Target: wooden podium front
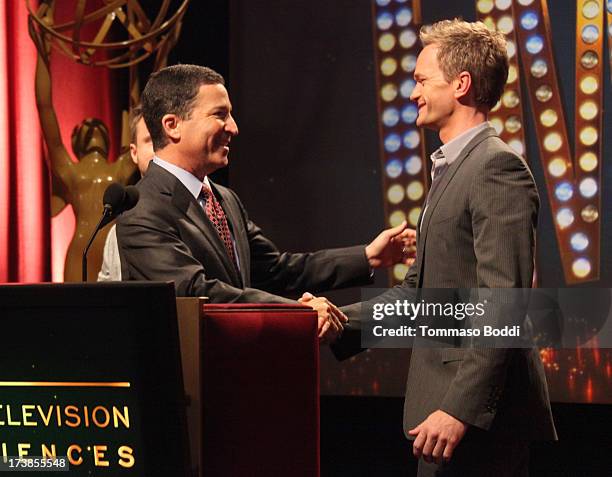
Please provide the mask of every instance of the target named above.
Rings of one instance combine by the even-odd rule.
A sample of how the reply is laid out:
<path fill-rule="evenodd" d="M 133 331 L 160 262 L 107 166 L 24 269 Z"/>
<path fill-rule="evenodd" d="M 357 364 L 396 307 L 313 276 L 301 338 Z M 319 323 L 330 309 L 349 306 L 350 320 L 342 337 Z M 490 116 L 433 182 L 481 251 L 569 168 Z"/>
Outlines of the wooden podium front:
<path fill-rule="evenodd" d="M 177 305 L 184 383 L 188 399 L 187 416 L 190 439 L 193 474 L 205 477 L 259 476 L 268 477 L 288 475 L 310 477 L 319 476 L 319 351 L 316 312 L 300 305 L 255 305 L 243 304 L 213 305 L 200 298 L 178 298 Z"/>

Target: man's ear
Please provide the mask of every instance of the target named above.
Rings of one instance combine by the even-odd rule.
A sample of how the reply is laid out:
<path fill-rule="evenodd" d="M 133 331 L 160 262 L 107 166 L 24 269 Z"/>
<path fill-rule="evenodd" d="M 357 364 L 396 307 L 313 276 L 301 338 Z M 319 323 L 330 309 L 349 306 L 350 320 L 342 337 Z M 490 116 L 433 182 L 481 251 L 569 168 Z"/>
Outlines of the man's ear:
<path fill-rule="evenodd" d="M 167 114 L 162 117 L 161 123 L 165 133 L 171 141 L 175 142 L 179 141 L 181 136 L 180 131 L 181 120 L 177 115 L 173 114 Z"/>
<path fill-rule="evenodd" d="M 465 71 L 461 71 L 455 80 L 455 87 L 454 92 L 455 98 L 459 100 L 462 98 L 464 98 L 470 94 L 471 90 L 472 81 L 470 72 Z"/>
<path fill-rule="evenodd" d="M 138 164 L 137 155 L 137 148 L 136 144 L 132 143 L 130 143 L 130 155 L 133 162 L 133 163 L 137 165 Z"/>

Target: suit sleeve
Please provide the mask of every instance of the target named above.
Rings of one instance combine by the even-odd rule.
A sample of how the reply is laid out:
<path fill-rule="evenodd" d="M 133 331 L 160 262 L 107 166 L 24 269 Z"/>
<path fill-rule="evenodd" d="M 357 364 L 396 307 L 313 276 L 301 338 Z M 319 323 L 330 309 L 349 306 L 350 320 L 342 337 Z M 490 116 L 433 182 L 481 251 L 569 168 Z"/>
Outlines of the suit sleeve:
<path fill-rule="evenodd" d="M 496 155 L 477 172 L 471 185 L 469 200 L 477 268 L 478 287 L 487 289 L 504 288 L 531 288 L 534 262 L 535 234 L 539 204 L 538 193 L 532 176 L 525 163 L 518 157 L 508 151 Z M 486 430 L 490 427 L 497 410 L 497 403 L 504 390 L 508 366 L 519 349 L 495 349 L 482 347 L 467 350 L 455 377 L 452 381 L 440 407 L 444 411 L 469 424 Z M 506 319 L 501 315 L 488 318 L 493 321 Z"/>

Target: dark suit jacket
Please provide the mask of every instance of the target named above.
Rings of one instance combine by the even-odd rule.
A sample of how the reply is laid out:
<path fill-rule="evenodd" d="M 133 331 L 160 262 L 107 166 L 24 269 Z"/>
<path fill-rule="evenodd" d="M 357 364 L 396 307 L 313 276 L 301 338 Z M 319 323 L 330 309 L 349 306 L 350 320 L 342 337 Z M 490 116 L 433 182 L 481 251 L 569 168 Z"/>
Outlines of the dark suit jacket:
<path fill-rule="evenodd" d="M 449 167 L 429 201 L 417 238 L 417 258 L 400 287 L 388 291 L 382 300 L 416 295 L 410 289 L 445 288 L 531 288 L 534 264 L 535 234 L 539 204 L 539 199 L 534 180 L 525 162 L 496 135 L 494 129 L 488 128 L 477 135 Z M 406 391 L 404 426 L 406 431 L 423 421 L 431 412 L 440 409 L 473 426 L 515 436 L 522 439 L 555 439 L 556 435 L 552 419 L 544 371 L 537 349 L 497 349 L 413 348 Z M 344 358 L 357 350 L 355 339 L 349 328 L 334 348 L 337 357 Z M 352 327 L 359 329 L 358 306 L 350 306 L 345 310 L 353 322 Z"/>
<path fill-rule="evenodd" d="M 245 302 L 296 303 L 276 294 L 304 291 L 315 291 L 364 284 L 370 281 L 370 271 L 363 246 L 325 250 L 312 253 L 280 253 L 275 246 L 248 217 L 246 211 L 234 192 L 227 188 L 210 183 L 225 213 L 236 244 L 240 265 L 240 273 L 231 262 L 220 238 L 202 208 L 190 193 L 174 175 L 152 162 L 145 176 L 138 184 L 140 199 L 136 207 L 123 215 L 118 222 L 117 233 L 124 280 L 151 280 L 174 281 L 178 296 L 207 296 L 214 303 Z"/>

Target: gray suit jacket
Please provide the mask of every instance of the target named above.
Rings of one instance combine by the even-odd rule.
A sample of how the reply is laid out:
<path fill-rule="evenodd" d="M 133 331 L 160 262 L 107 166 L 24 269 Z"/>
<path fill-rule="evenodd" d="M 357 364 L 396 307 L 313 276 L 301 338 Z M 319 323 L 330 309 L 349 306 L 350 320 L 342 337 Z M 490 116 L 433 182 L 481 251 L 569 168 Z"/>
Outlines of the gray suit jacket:
<path fill-rule="evenodd" d="M 529 288 L 532 283 L 535 243 L 539 198 L 533 177 L 524 161 L 488 128 L 476 136 L 449 167 L 430 200 L 426 212 L 419 221 L 420 229 L 417 238 L 417 258 L 400 287 L 390 290 L 385 294 L 387 299 L 411 295 L 410 288 Z M 424 420 L 431 412 L 440 409 L 475 427 L 527 440 L 556 438 L 543 368 L 537 349 L 496 349 L 414 348 L 412 354 L 405 399 L 404 430 L 409 430 Z M 350 328 L 333 348 L 339 358 L 347 357 L 359 348 Z M 352 328 L 359 330 L 358 306 L 350 306 L 345 310 L 353 320 Z"/>
<path fill-rule="evenodd" d="M 310 253 L 280 253 L 275 246 L 248 217 L 244 208 L 235 193 L 227 188 L 210 183 L 225 213 L 234 238 L 239 259 L 240 272 L 232 263 L 214 227 L 197 201 L 174 175 L 152 162 L 146 174 L 138 184 L 140 199 L 135 208 L 127 212 L 118 220 L 117 231 L 121 259 L 123 280 L 149 280 L 174 281 L 178 296 L 208 296 L 213 303 L 248 302 L 277 303 L 296 303 L 276 294 L 283 293 L 294 293 L 304 290 L 313 291 L 359 285 L 370 282 L 370 271 L 363 246 L 326 250 Z"/>

